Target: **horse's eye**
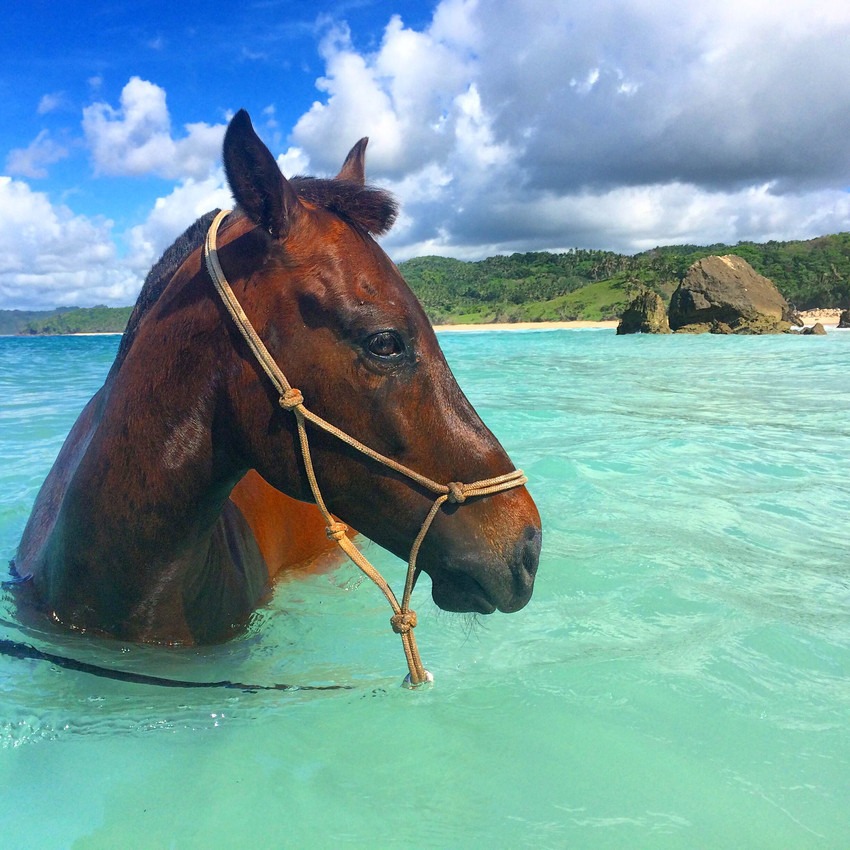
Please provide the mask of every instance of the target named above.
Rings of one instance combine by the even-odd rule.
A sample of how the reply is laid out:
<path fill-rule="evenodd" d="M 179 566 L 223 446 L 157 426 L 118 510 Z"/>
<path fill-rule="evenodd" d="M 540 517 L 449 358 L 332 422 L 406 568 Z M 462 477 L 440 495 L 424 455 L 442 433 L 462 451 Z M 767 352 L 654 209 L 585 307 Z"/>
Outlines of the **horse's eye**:
<path fill-rule="evenodd" d="M 398 357 L 404 352 L 404 346 L 400 338 L 396 333 L 389 331 L 385 331 L 372 335 L 366 342 L 366 348 L 373 355 L 380 358 L 388 359 Z"/>

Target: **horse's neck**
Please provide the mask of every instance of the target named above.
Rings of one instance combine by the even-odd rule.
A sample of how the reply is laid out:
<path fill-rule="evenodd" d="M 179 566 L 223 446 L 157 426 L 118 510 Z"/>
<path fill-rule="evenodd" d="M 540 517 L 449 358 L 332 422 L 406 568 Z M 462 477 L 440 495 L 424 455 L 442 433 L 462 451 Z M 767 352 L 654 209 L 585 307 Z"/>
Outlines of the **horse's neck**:
<path fill-rule="evenodd" d="M 187 591 L 201 598 L 228 578 L 223 574 L 231 560 L 244 572 L 244 565 L 226 555 L 230 540 L 222 531 L 222 512 L 231 489 L 243 472 L 212 435 L 218 393 L 217 380 L 211 369 L 216 357 L 207 351 L 194 356 L 186 349 L 173 351 L 171 359 L 163 356 L 164 341 L 155 336 L 137 339 L 123 364 L 104 386 L 96 412 L 80 420 L 70 436 L 67 469 L 57 463 L 54 500 L 62 499 L 59 517 L 46 542 L 41 583 L 50 604 L 64 604 L 67 616 L 109 631 L 110 623 L 176 618 L 167 609 L 181 610 Z M 227 525 L 232 529 L 239 519 L 228 514 Z M 151 624 L 151 635 L 161 629 Z"/>
<path fill-rule="evenodd" d="M 123 380 L 123 368 L 110 384 L 101 416 L 70 486 L 90 524 L 98 530 L 98 537 L 111 546 L 110 533 L 119 532 L 128 539 L 126 547 L 149 561 L 153 553 L 166 560 L 211 530 L 232 487 L 239 475 L 213 442 L 212 423 L 216 398 L 212 379 L 194 369 L 173 369 L 165 381 L 160 374 L 145 372 L 144 379 Z"/>

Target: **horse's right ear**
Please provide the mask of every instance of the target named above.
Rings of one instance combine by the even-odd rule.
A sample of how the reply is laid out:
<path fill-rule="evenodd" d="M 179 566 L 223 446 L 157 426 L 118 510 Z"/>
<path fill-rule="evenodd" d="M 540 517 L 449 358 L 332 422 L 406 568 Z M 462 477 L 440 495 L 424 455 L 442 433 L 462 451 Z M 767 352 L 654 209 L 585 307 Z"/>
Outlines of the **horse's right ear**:
<path fill-rule="evenodd" d="M 361 186 L 365 186 L 365 152 L 369 139 L 365 136 L 356 143 L 347 156 L 342 168 L 335 178 L 337 180 L 346 180 L 357 184 Z"/>
<path fill-rule="evenodd" d="M 236 113 L 226 130 L 223 149 L 223 160 L 228 183 L 235 199 L 249 218 L 276 238 L 285 237 L 300 207 L 300 202 L 294 190 L 281 172 L 273 156 L 257 135 L 247 112 L 243 109 Z"/>

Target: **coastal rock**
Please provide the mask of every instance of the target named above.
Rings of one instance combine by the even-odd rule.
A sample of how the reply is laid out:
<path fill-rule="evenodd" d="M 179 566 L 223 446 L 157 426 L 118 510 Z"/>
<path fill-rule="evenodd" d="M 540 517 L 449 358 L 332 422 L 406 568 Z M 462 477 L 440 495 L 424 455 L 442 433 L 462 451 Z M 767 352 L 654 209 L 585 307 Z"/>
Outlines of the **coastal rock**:
<path fill-rule="evenodd" d="M 667 334 L 671 332 L 664 303 L 660 295 L 650 289 L 643 289 L 631 302 L 623 313 L 616 331 L 617 335 L 637 333 Z"/>
<path fill-rule="evenodd" d="M 695 323 L 693 324 L 684 325 L 681 327 L 676 329 L 673 333 L 680 334 L 699 334 L 712 332 L 712 323 Z"/>
<path fill-rule="evenodd" d="M 735 255 L 707 257 L 693 264 L 671 298 L 669 313 L 669 323 L 672 330 L 679 332 L 704 332 L 717 328 L 716 332 L 730 332 L 740 334 L 786 333 L 792 322 L 797 323 L 795 313 L 773 283 L 758 273 L 743 259 Z"/>
<path fill-rule="evenodd" d="M 840 315 L 837 327 L 840 328 L 850 328 L 850 309 L 842 311 Z"/>
<path fill-rule="evenodd" d="M 819 321 L 810 327 L 804 327 L 800 332 L 801 335 L 826 335 L 827 333 L 823 325 Z"/>

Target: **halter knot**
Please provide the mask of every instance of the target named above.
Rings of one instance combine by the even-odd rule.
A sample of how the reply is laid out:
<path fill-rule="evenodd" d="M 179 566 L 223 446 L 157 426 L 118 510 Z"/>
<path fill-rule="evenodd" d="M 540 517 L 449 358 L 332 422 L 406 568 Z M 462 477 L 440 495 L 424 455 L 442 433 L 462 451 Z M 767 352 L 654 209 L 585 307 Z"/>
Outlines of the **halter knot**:
<path fill-rule="evenodd" d="M 279 399 L 279 403 L 282 408 L 286 410 L 292 410 L 302 405 L 303 405 L 304 399 L 302 393 L 296 388 L 288 388 Z"/>
<path fill-rule="evenodd" d="M 448 500 L 450 503 L 463 504 L 466 500 L 466 492 L 465 494 L 466 485 L 460 482 L 451 482 L 447 485 L 448 489 Z"/>
<path fill-rule="evenodd" d="M 394 632 L 401 635 L 409 633 L 417 624 L 417 620 L 416 613 L 411 610 L 407 610 L 393 615 L 390 620 L 391 625 Z"/>
<path fill-rule="evenodd" d="M 348 530 L 348 526 L 346 524 L 339 522 L 335 522 L 327 526 L 326 531 L 326 535 L 330 540 L 339 541 L 344 538 Z"/>

